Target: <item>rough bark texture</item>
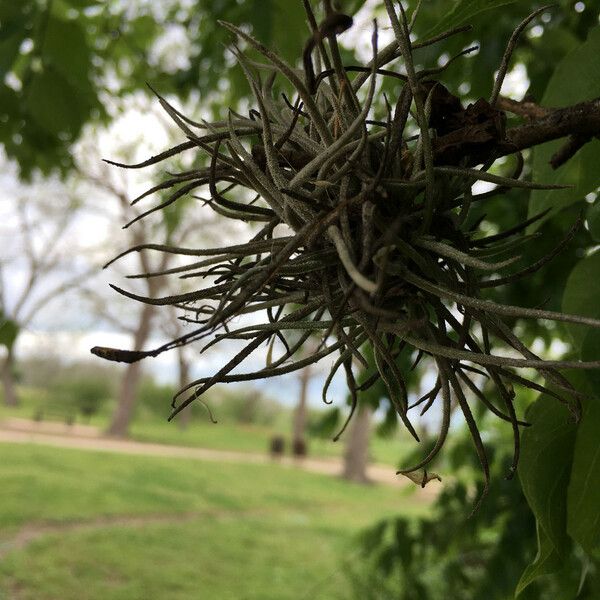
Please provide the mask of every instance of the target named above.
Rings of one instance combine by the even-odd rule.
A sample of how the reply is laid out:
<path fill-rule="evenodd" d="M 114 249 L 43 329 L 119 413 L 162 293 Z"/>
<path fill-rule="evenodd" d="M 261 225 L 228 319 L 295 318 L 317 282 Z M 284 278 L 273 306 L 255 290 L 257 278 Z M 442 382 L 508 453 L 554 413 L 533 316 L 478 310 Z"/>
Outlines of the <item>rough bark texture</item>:
<path fill-rule="evenodd" d="M 16 387 L 14 377 L 14 354 L 12 350 L 10 350 L 4 359 L 0 368 L 0 377 L 2 385 L 4 404 L 8 406 L 19 406 L 19 399 L 16 391 Z"/>
<path fill-rule="evenodd" d="M 360 403 L 356 413 L 350 425 L 349 434 L 347 438 L 344 456 L 344 463 L 342 475 L 345 479 L 360 483 L 368 483 L 367 470 L 369 455 L 369 444 L 371 425 L 371 416 L 372 410 L 370 406 L 364 403 Z"/>
<path fill-rule="evenodd" d="M 141 367 L 141 363 L 136 362 L 128 364 L 123 376 L 118 396 L 118 401 L 116 409 L 113 415 L 112 421 L 107 431 L 108 435 L 116 437 L 127 437 L 130 424 L 134 413 L 138 385 L 142 374 Z M 150 335 L 152 318 L 155 311 L 155 306 L 145 304 L 142 309 L 138 326 L 134 338 L 134 349 L 139 350 L 144 347 Z"/>
<path fill-rule="evenodd" d="M 521 150 L 563 137 L 571 135 L 584 135 L 590 138 L 594 136 L 600 135 L 600 98 L 594 99 L 571 106 L 554 110 L 549 109 L 548 115 L 507 131 L 507 139 L 517 150 Z"/>
<path fill-rule="evenodd" d="M 566 142 L 567 150 L 560 150 L 560 156 L 552 163 L 555 169 L 565 162 L 580 148 L 593 138 L 600 136 L 600 98 L 561 108 L 551 108 L 541 107 L 531 102 L 518 102 L 500 98 L 497 106 L 493 107 L 483 100 L 478 100 L 475 104 L 463 109 L 457 98 L 440 86 L 445 91 L 439 93 L 439 108 L 444 116 L 444 127 L 437 129 L 438 137 L 433 140 L 433 147 L 436 164 L 449 165 L 467 162 L 469 166 L 485 163 L 490 159 L 512 154 L 551 141 L 569 136 L 572 138 Z M 525 117 L 528 122 L 504 131 L 503 121 L 505 117 L 503 110 Z M 448 114 L 448 104 L 451 99 L 458 101 L 458 107 L 455 112 Z"/>

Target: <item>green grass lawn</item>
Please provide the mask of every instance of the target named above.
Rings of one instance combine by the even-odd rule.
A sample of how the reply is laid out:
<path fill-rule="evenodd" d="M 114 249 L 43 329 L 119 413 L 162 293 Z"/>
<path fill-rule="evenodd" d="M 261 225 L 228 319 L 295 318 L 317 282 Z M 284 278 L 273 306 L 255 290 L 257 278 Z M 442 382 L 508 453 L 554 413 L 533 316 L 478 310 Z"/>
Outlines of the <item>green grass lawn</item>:
<path fill-rule="evenodd" d="M 345 599 L 351 597 L 344 574 L 345 561 L 359 560 L 352 551 L 352 538 L 361 528 L 386 515 L 422 513 L 427 508 L 403 491 L 384 487 L 363 487 L 339 480 L 276 465 L 234 465 L 60 449 L 31 445 L 0 444 L 0 554 L 0 598 L 23 600 L 177 599 Z M 20 548 L 13 548 L 10 543 L 26 526 L 30 531 L 49 525 L 54 527 Z M 135 517 L 139 520 L 128 523 L 126 517 Z"/>

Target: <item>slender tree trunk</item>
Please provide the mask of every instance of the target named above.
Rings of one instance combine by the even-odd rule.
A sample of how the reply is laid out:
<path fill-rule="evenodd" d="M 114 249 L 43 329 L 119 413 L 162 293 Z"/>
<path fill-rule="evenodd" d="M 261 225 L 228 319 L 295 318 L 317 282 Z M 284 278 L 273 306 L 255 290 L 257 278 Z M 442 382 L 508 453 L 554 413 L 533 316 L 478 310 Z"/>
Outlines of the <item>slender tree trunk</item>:
<path fill-rule="evenodd" d="M 307 417 L 307 403 L 308 389 L 312 375 L 311 367 L 308 366 L 300 371 L 300 391 L 296 408 L 294 413 L 292 437 L 293 441 L 298 440 L 304 442 Z"/>
<path fill-rule="evenodd" d="M 238 415 L 239 423 L 246 425 L 251 425 L 256 423 L 259 404 L 261 399 L 261 394 L 258 388 L 250 391 L 247 395 Z"/>
<path fill-rule="evenodd" d="M 184 349 L 181 347 L 177 347 L 178 371 L 178 377 L 179 389 L 181 389 L 188 385 L 190 381 L 190 365 L 185 355 Z M 185 430 L 189 425 L 192 415 L 192 406 L 190 403 L 177 417 L 180 429 Z"/>
<path fill-rule="evenodd" d="M 16 387 L 14 375 L 15 360 L 14 351 L 10 348 L 0 367 L 0 377 L 2 384 L 4 403 L 7 406 L 18 406 L 20 402 L 16 391 Z"/>
<path fill-rule="evenodd" d="M 342 476 L 346 479 L 361 483 L 365 483 L 369 482 L 367 475 L 367 469 L 369 454 L 369 443 L 371 427 L 371 416 L 372 410 L 370 406 L 360 402 L 350 426 L 349 434 L 347 438 Z"/>
<path fill-rule="evenodd" d="M 137 391 L 142 373 L 140 361 L 128 365 L 124 373 L 119 392 L 117 406 L 113 415 L 112 421 L 107 431 L 108 435 L 119 437 L 127 437 L 131 421 L 133 417 L 137 395 Z M 152 318 L 156 308 L 153 305 L 145 304 L 141 311 L 139 323 L 134 338 L 134 350 L 142 350 L 149 338 Z"/>

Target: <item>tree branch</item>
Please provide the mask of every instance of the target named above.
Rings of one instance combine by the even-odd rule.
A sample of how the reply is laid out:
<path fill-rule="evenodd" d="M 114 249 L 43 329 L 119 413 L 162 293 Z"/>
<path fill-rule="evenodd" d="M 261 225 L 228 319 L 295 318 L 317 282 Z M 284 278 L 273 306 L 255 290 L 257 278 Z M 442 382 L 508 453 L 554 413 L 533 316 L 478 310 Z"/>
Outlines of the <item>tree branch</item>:
<path fill-rule="evenodd" d="M 555 109 L 542 108 L 531 102 L 521 103 L 502 99 L 500 105 L 511 112 L 525 116 L 530 120 L 524 124 L 505 130 L 505 112 L 492 107 L 484 100 L 480 100 L 466 108 L 455 112 L 449 117 L 454 124 L 449 131 L 444 130 L 438 131 L 441 135 L 434 139 L 435 162 L 439 165 L 467 164 L 473 166 L 554 140 L 569 136 L 570 140 L 554 156 L 551 163 L 554 169 L 563 164 L 591 139 L 600 135 L 600 97 L 567 107 Z"/>
<path fill-rule="evenodd" d="M 590 138 L 594 136 L 600 135 L 600 98 L 594 99 L 571 106 L 554 110 L 544 117 L 536 119 L 523 125 L 510 129 L 506 133 L 507 141 L 515 148 L 504 153 L 508 154 L 567 136 L 586 136 Z"/>
<path fill-rule="evenodd" d="M 538 105 L 534 102 L 526 100 L 518 101 L 505 97 L 500 97 L 496 105 L 501 110 L 531 119 L 536 119 L 545 117 L 552 112 L 552 109 L 545 108 Z"/>

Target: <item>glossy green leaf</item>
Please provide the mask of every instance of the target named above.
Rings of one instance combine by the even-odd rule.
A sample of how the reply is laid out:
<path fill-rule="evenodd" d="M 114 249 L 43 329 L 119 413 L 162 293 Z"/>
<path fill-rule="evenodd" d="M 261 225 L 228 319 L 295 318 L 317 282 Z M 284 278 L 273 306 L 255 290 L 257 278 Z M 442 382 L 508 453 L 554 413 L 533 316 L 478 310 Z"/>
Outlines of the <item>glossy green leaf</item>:
<path fill-rule="evenodd" d="M 592 317 L 600 317 L 600 251 L 578 262 L 568 278 L 563 297 L 562 308 L 564 312 Z M 575 344 L 576 349 L 580 350 L 586 336 L 590 330 L 587 326 L 569 324 L 567 328 Z"/>
<path fill-rule="evenodd" d="M 442 32 L 468 23 L 471 18 L 483 12 L 511 4 L 515 3 L 517 0 L 459 0 L 441 21 L 432 29 L 428 32 L 427 37 L 437 34 Z"/>
<path fill-rule="evenodd" d="M 19 328 L 18 324 L 14 320 L 4 318 L 0 313 L 0 345 L 5 346 L 9 350 L 12 348 L 18 336 L 19 332 Z"/>
<path fill-rule="evenodd" d="M 533 215 L 552 207 L 554 212 L 582 199 L 598 187 L 598 157 L 600 153 L 600 141 L 594 140 L 589 143 L 564 165 L 554 171 L 549 163 L 552 156 L 564 142 L 563 139 L 534 148 L 533 157 L 533 180 L 545 183 L 553 183 L 574 186 L 569 189 L 556 191 L 536 190 L 532 192 L 529 207 L 529 214 Z M 594 27 L 586 41 L 566 56 L 557 66 L 545 92 L 541 105 L 549 107 L 561 107 L 592 99 L 600 95 L 600 27 Z M 539 220 L 531 229 L 536 229 L 540 224 Z"/>
<path fill-rule="evenodd" d="M 600 548 L 600 398 L 595 397 L 585 400 L 583 416 L 578 428 L 573 461 L 567 499 L 567 530 L 570 536 L 576 541 L 590 554 Z"/>
<path fill-rule="evenodd" d="M 555 399 L 542 394 L 527 412 L 526 418 L 532 425 L 523 432 L 521 454 L 518 471 L 523 490 L 529 505 L 537 520 L 538 534 L 538 555 L 532 564 L 524 571 L 519 587 L 521 591 L 536 578 L 559 569 L 569 547 L 569 539 L 566 532 L 567 512 L 567 492 L 576 434 L 576 427 L 567 408 Z"/>

